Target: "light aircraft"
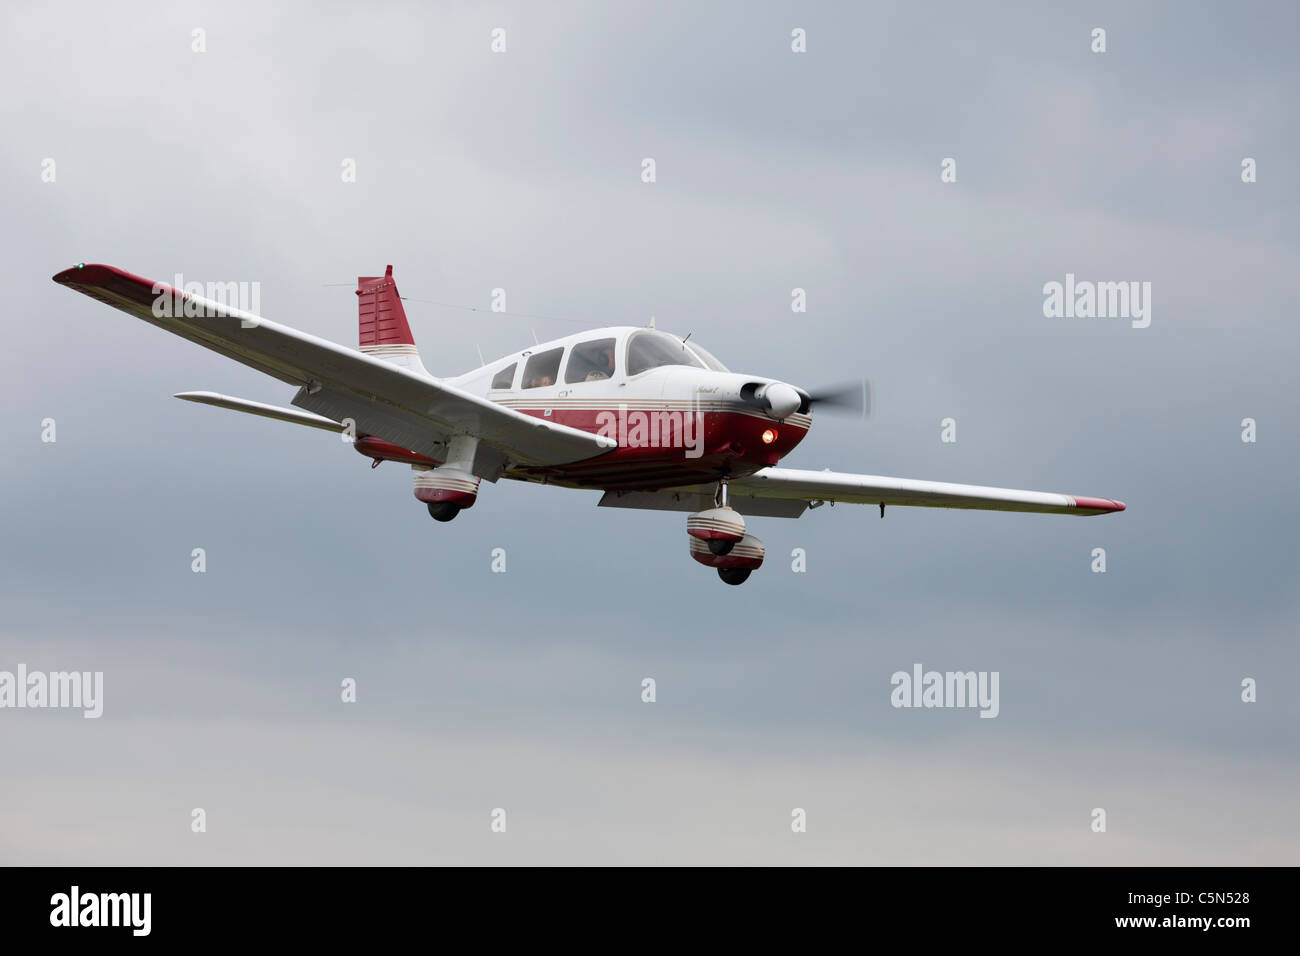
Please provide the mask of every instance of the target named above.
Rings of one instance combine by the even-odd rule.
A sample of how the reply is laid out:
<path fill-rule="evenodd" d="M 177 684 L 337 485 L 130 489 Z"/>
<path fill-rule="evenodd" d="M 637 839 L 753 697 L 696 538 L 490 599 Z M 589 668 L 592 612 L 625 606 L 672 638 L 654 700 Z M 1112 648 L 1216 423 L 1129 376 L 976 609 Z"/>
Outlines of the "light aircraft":
<path fill-rule="evenodd" d="M 773 378 L 731 372 L 698 343 L 652 328 L 607 327 L 544 342 L 449 379 L 432 376 L 421 362 L 392 273 L 358 279 L 359 349 L 349 348 L 261 318 L 231 305 L 106 265 L 81 264 L 54 275 L 55 281 L 296 387 L 291 409 L 208 392 L 180 392 L 178 398 L 345 434 L 374 467 L 387 460 L 412 466 L 415 496 L 437 521 L 447 522 L 475 504 L 481 480 L 513 479 L 603 492 L 601 506 L 686 512 L 690 556 L 735 586 L 763 563 L 764 545 L 748 531 L 743 514 L 791 518 L 829 502 L 890 505 L 1089 515 L 1123 511 L 1126 505 L 1112 499 L 777 467 L 808 433 L 814 405 L 845 403 L 843 392 L 818 395 Z"/>

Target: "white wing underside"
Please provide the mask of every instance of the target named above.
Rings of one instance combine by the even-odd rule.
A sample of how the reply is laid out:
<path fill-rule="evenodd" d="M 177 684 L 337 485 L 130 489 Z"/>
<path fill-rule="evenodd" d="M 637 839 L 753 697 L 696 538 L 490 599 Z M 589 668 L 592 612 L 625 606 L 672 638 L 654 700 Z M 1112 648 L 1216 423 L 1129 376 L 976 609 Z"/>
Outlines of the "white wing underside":
<path fill-rule="evenodd" d="M 1112 499 L 868 475 L 771 467 L 728 482 L 729 504 L 743 514 L 778 517 L 798 517 L 808 506 L 823 502 L 1082 515 L 1095 515 L 1124 510 L 1125 505 Z M 687 511 L 703 510 L 713 505 L 713 487 L 697 486 L 653 492 L 607 492 L 600 502 L 601 506 Z"/>
<path fill-rule="evenodd" d="M 280 380 L 300 386 L 292 404 L 337 422 L 352 419 L 359 434 L 373 435 L 435 460 L 443 460 L 449 440 L 456 435 L 473 435 L 496 452 L 493 481 L 507 465 L 561 465 L 592 458 L 616 447 L 616 441 L 527 415 L 463 391 L 444 382 L 219 303 L 181 294 L 168 286 L 104 265 L 88 265 L 59 273 L 55 281 Z M 154 304 L 162 296 L 201 307 L 203 316 L 155 315 Z"/>

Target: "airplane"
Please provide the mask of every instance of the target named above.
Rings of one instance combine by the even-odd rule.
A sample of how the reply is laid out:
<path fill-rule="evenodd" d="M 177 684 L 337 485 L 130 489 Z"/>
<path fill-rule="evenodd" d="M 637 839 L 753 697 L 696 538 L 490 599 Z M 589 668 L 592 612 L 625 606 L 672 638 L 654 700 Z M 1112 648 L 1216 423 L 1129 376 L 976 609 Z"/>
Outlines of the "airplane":
<path fill-rule="evenodd" d="M 810 430 L 814 405 L 843 403 L 843 393 L 818 394 L 770 377 L 731 372 L 689 335 L 683 339 L 652 327 L 608 326 L 538 344 L 457 376 L 441 378 L 427 372 L 411 333 L 390 264 L 383 275 L 357 279 L 359 344 L 356 350 L 280 325 L 226 303 L 105 265 L 82 263 L 53 275 L 54 281 L 298 388 L 287 408 L 206 391 L 178 393 L 180 399 L 340 433 L 375 466 L 388 460 L 412 467 L 414 494 L 435 521 L 447 522 L 475 504 L 481 481 L 516 480 L 603 492 L 599 506 L 685 512 L 690 556 L 730 585 L 740 585 L 764 562 L 764 545 L 748 531 L 744 515 L 793 518 L 829 502 L 886 505 L 953 508 L 1093 516 L 1126 510 L 1123 502 L 1104 498 L 779 467 Z"/>

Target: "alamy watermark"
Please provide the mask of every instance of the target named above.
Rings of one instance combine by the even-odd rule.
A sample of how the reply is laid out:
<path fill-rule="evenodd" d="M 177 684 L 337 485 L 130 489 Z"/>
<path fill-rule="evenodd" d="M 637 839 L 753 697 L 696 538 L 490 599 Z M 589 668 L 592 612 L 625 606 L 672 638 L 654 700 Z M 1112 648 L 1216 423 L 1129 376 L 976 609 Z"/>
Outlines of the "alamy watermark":
<path fill-rule="evenodd" d="M 0 671 L 0 709 L 50 708 L 71 709 L 83 709 L 83 718 L 92 719 L 100 717 L 103 711 L 103 672 L 34 671 L 29 673 L 25 664 L 19 663 L 15 672 Z"/>
<path fill-rule="evenodd" d="M 56 893 L 51 898 L 50 925 L 56 927 L 115 927 L 130 928 L 134 936 L 148 936 L 151 931 L 151 893 L 104 893 L 82 892 L 78 885 L 72 885 L 68 893 Z"/>
<path fill-rule="evenodd" d="M 701 411 L 629 410 L 628 404 L 619 404 L 617 413 L 611 410 L 600 411 L 596 417 L 597 435 L 615 438 L 622 448 L 684 448 L 686 458 L 699 458 L 703 455 L 704 433 L 704 415 Z"/>
<path fill-rule="evenodd" d="M 232 316 L 240 318 L 242 328 L 254 327 L 258 324 L 260 309 L 260 281 L 207 282 L 185 281 L 182 274 L 177 273 L 170 287 L 160 282 L 155 282 L 151 290 L 154 297 L 151 310 L 156 318 L 187 318 Z"/>
<path fill-rule="evenodd" d="M 1132 328 L 1147 328 L 1151 322 L 1151 281 L 1094 282 L 1087 280 L 1077 281 L 1074 273 L 1066 273 L 1065 282 L 1050 281 L 1043 285 L 1043 315 L 1049 318 L 1110 318 L 1131 319 Z"/>
<path fill-rule="evenodd" d="M 924 671 L 922 663 L 914 663 L 912 672 L 898 671 L 891 676 L 891 705 L 896 708 L 922 707 L 927 708 L 980 708 L 980 718 L 996 718 L 999 713 L 999 672 L 976 671 L 952 672 Z"/>

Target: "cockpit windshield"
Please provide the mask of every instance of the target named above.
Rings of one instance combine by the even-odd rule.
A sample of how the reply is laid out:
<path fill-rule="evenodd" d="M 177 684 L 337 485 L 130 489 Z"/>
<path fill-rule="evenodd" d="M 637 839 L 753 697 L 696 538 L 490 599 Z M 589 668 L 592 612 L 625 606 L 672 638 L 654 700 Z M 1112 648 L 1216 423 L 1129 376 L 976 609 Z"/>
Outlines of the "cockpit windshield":
<path fill-rule="evenodd" d="M 661 332 L 641 331 L 633 334 L 629 341 L 628 349 L 627 374 L 631 376 L 662 366 L 686 366 L 696 368 L 703 368 L 707 367 L 700 357 L 685 344 L 673 336 Z"/>
<path fill-rule="evenodd" d="M 721 372 L 729 372 L 729 369 L 720 362 L 709 352 L 693 340 L 688 340 L 686 344 L 711 370 Z"/>

